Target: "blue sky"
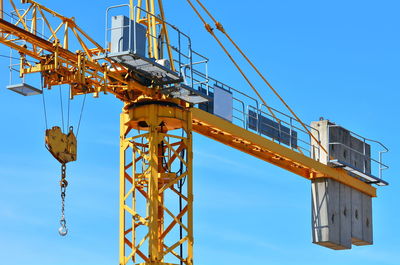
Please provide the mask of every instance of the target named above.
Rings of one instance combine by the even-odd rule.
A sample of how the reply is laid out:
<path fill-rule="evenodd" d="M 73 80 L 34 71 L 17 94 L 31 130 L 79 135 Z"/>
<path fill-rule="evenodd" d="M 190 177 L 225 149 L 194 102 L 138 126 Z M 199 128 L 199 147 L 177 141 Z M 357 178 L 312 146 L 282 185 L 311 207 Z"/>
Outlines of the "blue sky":
<path fill-rule="evenodd" d="M 206 0 L 206 4 L 259 67 L 281 94 L 306 123 L 325 117 L 369 138 L 381 140 L 391 149 L 385 160 L 392 168 L 385 173 L 391 186 L 378 189 L 378 198 L 373 200 L 374 245 L 340 252 L 322 248 L 311 243 L 310 210 L 310 183 L 304 179 L 259 160 L 196 134 L 194 143 L 195 201 L 195 263 L 204 265 L 261 264 L 295 265 L 338 264 L 388 265 L 400 264 L 400 244 L 398 175 L 400 167 L 397 161 L 400 155 L 398 139 L 400 111 L 398 105 L 400 78 L 399 2 L 395 0 L 339 0 L 335 1 L 305 0 L 264 1 Z M 59 187 L 59 165 L 44 148 L 44 121 L 41 97 L 22 97 L 4 89 L 8 82 L 8 60 L 0 57 L 0 110 L 1 116 L 0 147 L 0 264 L 15 265 L 25 264 L 40 265 L 60 264 L 97 265 L 118 263 L 118 162 L 119 113 L 122 105 L 112 96 L 102 96 L 98 99 L 88 98 L 79 137 L 79 161 L 69 166 L 70 184 L 67 193 L 66 213 L 70 234 L 65 238 L 60 238 L 57 233 L 60 210 Z M 192 36 L 194 48 L 210 57 L 210 74 L 234 86 L 251 93 L 235 69 L 189 9 L 185 1 L 167 1 L 165 4 L 168 20 Z M 107 6 L 125 1 L 85 1 L 69 0 L 67 5 L 58 1 L 42 0 L 43 4 L 67 16 L 74 16 L 81 27 L 102 44 L 104 37 L 104 14 Z M 56 90 L 49 92 L 48 114 L 50 126 L 61 124 Z M 73 105 L 72 122 L 76 125 L 81 98 L 77 98 Z M 275 106 L 276 101 L 257 83 L 264 96 Z M 8 49 L 1 46 L 0 55 L 8 55 Z"/>

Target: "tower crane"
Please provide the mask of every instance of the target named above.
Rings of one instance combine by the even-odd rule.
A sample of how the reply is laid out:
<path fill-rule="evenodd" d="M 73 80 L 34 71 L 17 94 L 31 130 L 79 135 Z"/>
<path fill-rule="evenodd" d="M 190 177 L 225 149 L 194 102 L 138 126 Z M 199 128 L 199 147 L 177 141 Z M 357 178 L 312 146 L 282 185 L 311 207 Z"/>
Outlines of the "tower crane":
<path fill-rule="evenodd" d="M 36 88 L 24 82 L 9 86 L 10 90 L 26 96 L 41 94 L 55 86 L 68 85 L 70 99 L 90 94 L 95 97 L 110 94 L 124 103 L 120 118 L 119 264 L 193 264 L 194 257 L 193 208 L 193 132 L 197 133 L 289 171 L 311 181 L 313 189 L 313 242 L 334 249 L 349 249 L 353 245 L 372 245 L 371 197 L 376 197 L 376 185 L 383 186 L 388 184 L 382 177 L 382 171 L 387 168 L 381 159 L 387 148 L 379 142 L 365 138 L 326 120 L 320 120 L 306 126 L 283 99 L 225 29 L 200 0 L 186 0 L 204 26 L 241 74 L 253 92 L 253 97 L 210 76 L 207 70 L 208 58 L 194 50 L 190 37 L 166 19 L 162 0 L 131 0 L 126 4 L 109 7 L 106 12 L 105 46 L 101 45 L 80 28 L 76 20 L 62 15 L 32 0 L 21 0 L 21 7 L 13 0 L 0 0 L 0 42 L 19 53 L 18 71 L 21 77 L 40 74 L 41 88 Z M 77 160 L 77 141 L 73 127 L 66 130 L 56 126 L 46 130 L 46 147 L 61 164 L 62 171 L 60 184 L 64 196 L 68 184 L 66 170 L 67 163 Z M 286 112 L 280 111 L 267 104 L 244 70 L 223 43 L 227 40 L 283 105 Z M 60 234 L 67 235 L 66 219 L 62 211 Z M 372 157 L 372 145 L 380 147 L 378 160 Z M 380 176 L 373 172 L 374 167 Z"/>

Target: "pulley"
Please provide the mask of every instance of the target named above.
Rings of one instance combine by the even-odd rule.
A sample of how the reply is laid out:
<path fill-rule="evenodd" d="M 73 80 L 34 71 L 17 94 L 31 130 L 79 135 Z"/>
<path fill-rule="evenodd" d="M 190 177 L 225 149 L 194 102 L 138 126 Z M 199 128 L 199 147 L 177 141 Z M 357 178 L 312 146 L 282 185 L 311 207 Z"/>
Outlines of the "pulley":
<path fill-rule="evenodd" d="M 51 154 L 62 164 L 65 164 L 69 162 L 76 161 L 77 157 L 77 140 L 74 134 L 72 125 L 69 129 L 68 135 L 63 133 L 60 127 L 56 126 L 46 130 L 46 135 L 45 139 L 46 147 Z"/>

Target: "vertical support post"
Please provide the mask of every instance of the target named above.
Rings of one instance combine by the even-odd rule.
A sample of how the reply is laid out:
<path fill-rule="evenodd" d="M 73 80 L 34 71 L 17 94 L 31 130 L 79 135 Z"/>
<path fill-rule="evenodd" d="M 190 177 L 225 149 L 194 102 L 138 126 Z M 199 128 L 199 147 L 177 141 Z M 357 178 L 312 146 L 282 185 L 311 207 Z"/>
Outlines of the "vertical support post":
<path fill-rule="evenodd" d="M 157 35 L 156 18 L 155 4 L 154 1 L 156 0 L 149 0 L 150 4 L 149 8 L 150 18 L 151 24 L 150 22 L 149 28 L 151 28 L 150 32 L 151 32 L 152 37 L 153 49 L 153 54 L 155 59 L 161 59 L 159 56 L 158 37 Z"/>
<path fill-rule="evenodd" d="M 192 163 L 193 159 L 192 142 L 192 114 L 188 110 L 186 121 L 187 119 L 188 144 L 187 142 L 188 148 L 188 156 L 187 160 L 188 164 L 187 168 L 188 168 L 188 178 L 187 182 L 188 182 L 187 186 L 188 192 L 188 230 L 188 250 L 187 265 L 193 265 L 193 260 L 194 238 L 193 233 L 194 235 L 193 228 L 193 203 L 194 199 L 193 192 L 193 170 Z"/>
<path fill-rule="evenodd" d="M 142 1 L 143 0 L 138 0 L 138 5 L 137 5 L 138 7 L 136 15 L 136 22 L 140 22 L 139 21 L 141 17 Z"/>
<path fill-rule="evenodd" d="M 3 19 L 4 18 L 3 14 L 4 10 L 4 1 L 2 0 L 0 0 L 0 19 Z"/>
<path fill-rule="evenodd" d="M 64 33 L 63 44 L 63 48 L 68 50 L 69 48 L 69 43 L 67 42 L 69 42 L 68 38 L 69 30 L 69 25 L 68 21 L 66 22 L 65 23 Z"/>
<path fill-rule="evenodd" d="M 129 0 L 130 14 L 130 20 L 135 20 L 134 15 L 134 7 L 133 0 Z"/>
<path fill-rule="evenodd" d="M 123 113 L 120 116 L 120 168 L 119 172 L 120 176 L 119 199 L 120 208 L 119 209 L 119 265 L 126 264 L 125 247 L 125 211 L 124 207 L 125 203 L 126 185 L 126 177 L 125 173 L 126 157 L 127 142 L 125 140 L 127 129 L 126 122 L 127 118 L 127 114 Z"/>
<path fill-rule="evenodd" d="M 159 192 L 158 181 L 160 177 L 159 166 L 159 154 L 158 150 L 160 141 L 157 120 L 157 114 L 155 110 L 154 105 L 149 105 L 149 117 L 146 123 L 148 123 L 150 129 L 148 138 L 149 142 L 148 146 L 149 148 L 148 152 L 150 161 L 149 160 L 150 169 L 147 174 L 146 178 L 148 179 L 148 208 L 149 214 L 148 218 L 149 226 L 149 257 L 151 261 L 157 262 L 161 261 L 160 249 L 159 240 L 160 235 L 159 232 L 159 203 L 161 203 L 159 200 Z"/>
<path fill-rule="evenodd" d="M 368 157 L 366 155 L 366 140 L 367 139 L 363 138 L 363 155 L 362 159 L 363 167 L 363 172 L 366 173 L 367 171 L 367 161 Z"/>
<path fill-rule="evenodd" d="M 166 47 L 167 49 L 170 62 L 171 68 L 172 71 L 176 71 L 175 67 L 175 63 L 173 57 L 172 49 L 171 46 L 170 41 L 167 24 L 165 23 L 166 19 L 163 6 L 162 0 L 158 0 L 158 3 L 160 11 L 162 23 L 162 30 L 165 36 L 166 43 L 167 47 Z M 159 49 L 163 49 L 163 47 L 159 47 Z M 179 53 L 181 52 L 179 49 Z"/>
<path fill-rule="evenodd" d="M 120 175 L 120 224 L 119 237 L 120 250 L 119 254 L 120 265 L 133 264 L 139 264 L 176 265 L 180 264 L 193 265 L 193 216 L 192 141 L 191 112 L 179 106 L 166 106 L 153 103 L 133 108 L 121 114 Z M 182 202 L 179 208 L 178 201 Z"/>
<path fill-rule="evenodd" d="M 31 33 L 35 34 L 36 35 L 38 34 L 37 29 L 37 9 L 35 6 L 32 11 L 32 16 L 31 29 Z"/>

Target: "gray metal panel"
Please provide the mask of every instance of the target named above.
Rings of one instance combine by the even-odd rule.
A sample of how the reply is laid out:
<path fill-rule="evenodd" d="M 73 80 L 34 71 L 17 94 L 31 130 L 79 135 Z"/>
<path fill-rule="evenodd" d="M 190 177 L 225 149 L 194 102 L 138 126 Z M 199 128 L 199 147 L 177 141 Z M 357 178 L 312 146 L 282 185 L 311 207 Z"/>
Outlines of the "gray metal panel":
<path fill-rule="evenodd" d="M 214 86 L 214 99 L 213 104 L 214 114 L 218 116 L 231 122 L 232 122 L 233 118 L 233 98 L 232 93 L 224 89 L 217 86 Z"/>
<path fill-rule="evenodd" d="M 200 91 L 191 88 L 191 87 L 181 84 L 178 85 L 174 87 L 170 88 L 169 88 L 163 91 L 164 94 L 167 94 L 193 104 L 198 104 L 208 102 L 212 99 L 205 94 Z"/>
<path fill-rule="evenodd" d="M 21 84 L 16 84 L 7 86 L 7 89 L 11 90 L 15 92 L 24 96 L 29 96 L 42 94 L 42 90 L 40 90 L 28 84 L 24 83 L 19 83 Z"/>
<path fill-rule="evenodd" d="M 166 84 L 177 83 L 181 82 L 181 77 L 175 72 L 157 63 L 153 60 L 127 51 L 128 52 L 114 53 L 110 54 L 106 57 L 110 58 L 116 62 L 120 63 L 134 71 L 135 71 L 150 79 L 154 80 L 158 84 Z"/>
<path fill-rule="evenodd" d="M 331 160 L 330 159 L 329 164 L 335 167 L 339 167 L 344 169 L 349 172 L 352 176 L 356 176 L 362 179 L 366 182 L 369 183 L 373 183 L 380 186 L 387 186 L 388 184 L 387 182 L 381 179 L 371 175 L 363 173 L 361 169 L 354 168 L 354 166 L 342 161 L 338 160 Z"/>
<path fill-rule="evenodd" d="M 330 152 L 330 156 L 333 158 L 346 163 L 354 168 L 359 169 L 364 173 L 369 174 L 371 173 L 371 149 L 370 145 L 351 135 L 351 133 L 347 130 L 342 127 L 337 126 L 329 127 L 329 143 L 341 143 L 342 145 L 337 144 L 333 144 L 329 146 Z"/>
<path fill-rule="evenodd" d="M 345 246 L 348 249 L 352 248 L 351 247 L 352 242 L 351 237 L 351 191 L 352 189 L 346 185 L 340 184 L 340 192 L 339 196 L 340 204 L 340 239 L 341 245 Z"/>
<path fill-rule="evenodd" d="M 258 132 L 259 130 L 258 115 L 255 111 L 249 110 L 248 113 L 248 119 L 247 124 L 249 128 Z"/>
<path fill-rule="evenodd" d="M 373 220 L 372 213 L 372 199 L 369 195 L 363 194 L 363 221 L 362 219 L 363 225 L 363 245 L 372 245 L 373 243 L 373 223 L 372 218 Z"/>
<path fill-rule="evenodd" d="M 121 52 L 130 51 L 141 56 L 146 56 L 146 27 L 131 20 L 125 16 L 121 15 L 119 16 L 113 16 L 111 26 L 111 53 L 117 53 Z"/>
<path fill-rule="evenodd" d="M 371 149 L 370 145 L 366 143 L 355 137 L 351 137 L 350 140 L 350 148 L 354 149 L 356 151 L 351 152 L 350 155 L 350 164 L 357 168 L 361 169 L 364 173 L 370 174 L 371 172 L 371 159 L 370 161 L 371 153 Z"/>
<path fill-rule="evenodd" d="M 358 246 L 371 245 L 373 244 L 373 240 L 372 217 L 372 198 L 369 196 L 358 192 L 357 196 L 356 207 L 360 210 L 360 214 L 359 218 L 356 223 L 351 223 L 355 225 L 356 230 L 353 234 L 353 244 Z"/>
<path fill-rule="evenodd" d="M 328 181 L 328 192 L 327 196 L 328 202 L 328 214 L 329 234 L 330 240 L 334 242 L 337 242 L 338 246 L 337 245 L 338 248 L 341 244 L 340 231 L 340 203 L 339 199 L 340 195 L 340 184 L 337 182 L 330 179 Z"/>
<path fill-rule="evenodd" d="M 345 147 L 350 146 L 350 140 L 351 136 L 349 131 L 341 127 L 338 127 L 334 126 L 329 128 L 329 140 L 328 138 L 329 143 L 340 143 L 344 145 L 334 144 L 330 145 L 330 156 L 336 159 L 350 163 L 350 152 L 348 148 Z"/>
<path fill-rule="evenodd" d="M 260 114 L 257 115 L 256 111 L 249 110 L 248 117 L 248 127 L 253 130 L 279 141 L 281 143 L 285 144 L 294 148 L 297 148 L 297 133 L 296 131 L 284 126 L 280 123 L 274 121 Z"/>
<path fill-rule="evenodd" d="M 351 197 L 352 197 L 352 221 L 351 225 L 352 229 L 352 240 L 353 244 L 357 245 L 358 242 L 362 241 L 363 236 L 362 225 L 362 193 L 358 191 L 353 189 Z"/>

